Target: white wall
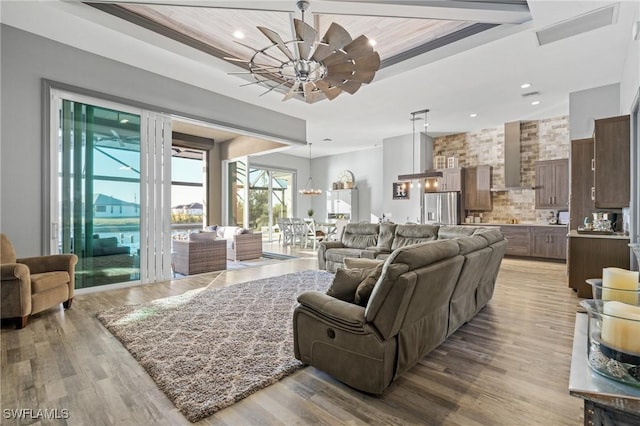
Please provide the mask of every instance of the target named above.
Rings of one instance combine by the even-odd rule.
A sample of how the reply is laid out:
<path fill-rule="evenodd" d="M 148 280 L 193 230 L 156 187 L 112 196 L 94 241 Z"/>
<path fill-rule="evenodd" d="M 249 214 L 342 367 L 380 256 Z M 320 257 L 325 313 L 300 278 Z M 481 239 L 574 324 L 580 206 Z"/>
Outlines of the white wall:
<path fill-rule="evenodd" d="M 355 186 L 358 190 L 358 215 L 357 221 L 364 221 L 377 222 L 383 211 L 383 194 L 385 187 L 382 172 L 383 166 L 382 147 L 378 147 L 344 154 L 317 158 L 312 160 L 312 176 L 314 184 L 324 190 L 332 188 L 332 183 L 337 181 L 339 173 L 346 169 L 353 173 L 355 181 Z M 327 218 L 326 196 L 324 192 L 321 196 L 311 198 L 311 206 L 314 210 L 314 217 L 319 220 Z"/>
<path fill-rule="evenodd" d="M 620 102 L 620 83 L 608 85 L 570 93 L 569 96 L 569 116 L 570 140 L 583 139 L 592 137 L 594 130 L 594 120 L 621 115 Z"/>
<path fill-rule="evenodd" d="M 624 66 L 622 72 L 622 77 L 620 85 L 620 108 L 621 114 L 628 114 L 631 110 L 633 102 L 640 86 L 640 40 L 634 40 L 632 39 L 629 44 Z M 640 22 L 640 2 L 636 2 L 635 14 L 633 22 Z"/>
<path fill-rule="evenodd" d="M 52 41 L 2 24 L 1 29 L 1 110 L 0 207 L 0 229 L 8 234 L 20 256 L 38 255 L 46 252 L 42 239 L 47 187 L 43 188 L 43 150 L 42 129 L 44 121 L 42 78 L 134 101 L 162 112 L 177 113 L 232 127 L 293 141 L 304 141 L 306 137 L 306 125 L 304 121 L 230 98 Z"/>

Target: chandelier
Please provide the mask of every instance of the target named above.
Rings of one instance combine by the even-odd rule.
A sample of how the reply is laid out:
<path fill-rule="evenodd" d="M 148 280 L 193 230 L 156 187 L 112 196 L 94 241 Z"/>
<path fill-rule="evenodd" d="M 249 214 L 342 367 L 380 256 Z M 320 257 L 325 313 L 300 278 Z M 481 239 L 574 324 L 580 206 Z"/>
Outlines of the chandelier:
<path fill-rule="evenodd" d="M 311 175 L 311 143 L 308 143 L 309 149 L 309 177 L 305 186 L 303 189 L 299 190 L 299 193 L 303 195 L 319 195 L 323 192 L 322 191 L 321 189 L 314 189 L 313 183 Z"/>
<path fill-rule="evenodd" d="M 248 72 L 238 72 L 229 74 L 251 74 L 256 81 L 248 84 L 259 84 L 269 89 L 260 96 L 279 88 L 288 90 L 282 101 L 297 97 L 310 104 L 324 98 L 332 100 L 343 92 L 353 94 L 358 91 L 362 84 L 371 82 L 380 66 L 380 55 L 373 50 L 370 40 L 364 34 L 354 40 L 343 27 L 335 23 L 331 24 L 322 39 L 317 40 L 317 30 L 304 22 L 304 13 L 309 7 L 308 1 L 299 1 L 295 4 L 301 12 L 302 20 L 293 19 L 294 39 L 286 42 L 276 31 L 263 27 L 256 27 L 273 43 L 259 50 L 236 41 L 240 45 L 252 50 L 254 54 L 250 59 L 224 58 L 232 61 L 245 62 Z"/>

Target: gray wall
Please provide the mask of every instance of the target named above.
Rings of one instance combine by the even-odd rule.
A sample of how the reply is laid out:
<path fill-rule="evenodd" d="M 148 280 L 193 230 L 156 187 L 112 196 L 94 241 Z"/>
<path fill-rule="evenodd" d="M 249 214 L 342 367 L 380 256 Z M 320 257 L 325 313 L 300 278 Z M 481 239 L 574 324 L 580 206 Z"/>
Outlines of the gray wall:
<path fill-rule="evenodd" d="M 620 83 L 598 87 L 576 92 L 569 93 L 569 110 L 570 140 L 589 138 L 593 136 L 594 128 L 594 119 L 604 118 L 621 115 L 620 111 Z"/>
<path fill-rule="evenodd" d="M 10 235 L 20 256 L 38 255 L 46 251 L 41 245 L 44 201 L 48 188 L 42 188 L 42 125 L 43 121 L 41 79 L 47 79 L 127 99 L 150 106 L 156 111 L 176 113 L 285 140 L 304 142 L 306 138 L 306 126 L 304 121 L 239 101 L 71 47 L 2 24 L 1 31 L 1 115 L 0 204 L 0 229 Z"/>
<path fill-rule="evenodd" d="M 383 153 L 385 161 L 383 167 L 383 210 L 385 214 L 391 213 L 391 220 L 396 223 L 415 222 L 419 223 L 420 219 L 420 197 L 422 194 L 417 187 L 410 188 L 409 200 L 393 200 L 392 187 L 392 183 L 398 181 L 398 175 L 423 171 L 426 167 L 425 161 L 421 161 L 423 156 L 416 154 L 416 166 L 412 166 L 413 135 L 410 134 L 386 139 L 383 142 Z M 416 152 L 421 144 L 416 143 Z"/>
<path fill-rule="evenodd" d="M 620 89 L 620 110 L 622 114 L 628 114 L 631 110 L 634 101 L 640 87 L 640 40 L 630 40 L 623 68 Z M 640 22 L 640 2 L 636 2 L 635 14 L 633 22 Z"/>

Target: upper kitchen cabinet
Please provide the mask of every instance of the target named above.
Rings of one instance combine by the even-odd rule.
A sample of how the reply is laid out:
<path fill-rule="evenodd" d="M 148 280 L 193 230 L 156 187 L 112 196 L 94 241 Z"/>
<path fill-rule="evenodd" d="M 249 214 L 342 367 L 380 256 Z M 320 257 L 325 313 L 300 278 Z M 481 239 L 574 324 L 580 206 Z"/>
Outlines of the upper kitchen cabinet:
<path fill-rule="evenodd" d="M 630 115 L 595 120 L 594 143 L 594 206 L 598 208 L 620 208 L 629 206 L 630 196 Z"/>
<path fill-rule="evenodd" d="M 574 230 L 583 225 L 583 219 L 590 216 L 594 209 L 592 196 L 593 180 L 594 180 L 592 167 L 594 151 L 594 143 L 593 138 L 574 140 L 571 141 L 570 189 L 570 229 Z"/>
<path fill-rule="evenodd" d="M 535 208 L 540 209 L 567 209 L 569 201 L 569 166 L 568 159 L 559 159 L 561 160 L 537 161 L 535 168 Z"/>
<path fill-rule="evenodd" d="M 442 173 L 442 177 L 438 177 L 436 180 L 437 182 L 437 186 L 425 187 L 425 192 L 458 192 L 462 190 L 462 180 L 463 170 L 460 168 L 449 168 L 445 169 L 438 169 L 436 170 Z"/>
<path fill-rule="evenodd" d="M 485 165 L 465 168 L 464 177 L 464 190 L 465 210 L 488 211 L 492 210 L 491 183 L 491 166 Z"/>

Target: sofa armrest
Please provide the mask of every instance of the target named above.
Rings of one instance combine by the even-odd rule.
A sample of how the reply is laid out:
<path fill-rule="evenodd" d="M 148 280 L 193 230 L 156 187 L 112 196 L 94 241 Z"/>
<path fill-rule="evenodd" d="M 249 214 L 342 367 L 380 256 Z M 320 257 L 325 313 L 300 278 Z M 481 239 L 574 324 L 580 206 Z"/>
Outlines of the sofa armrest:
<path fill-rule="evenodd" d="M 326 270 L 326 258 L 325 254 L 327 249 L 336 248 L 341 248 L 345 246 L 339 241 L 323 241 L 319 244 L 317 253 L 318 259 L 318 265 L 320 270 Z"/>
<path fill-rule="evenodd" d="M 2 264 L 0 268 L 1 269 L 0 292 L 2 295 L 0 307 L 0 312 L 3 318 L 12 318 L 23 317 L 30 314 L 32 309 L 31 284 L 31 277 L 29 269 L 26 265 L 18 263 L 10 263 L 6 264 Z"/>
<path fill-rule="evenodd" d="M 17 279 L 21 281 L 29 281 L 30 277 L 30 271 L 27 265 L 20 263 L 8 263 L 0 265 L 0 272 L 1 280 L 5 281 L 8 280 L 13 280 Z"/>
<path fill-rule="evenodd" d="M 56 271 L 66 271 L 72 274 L 78 261 L 78 257 L 74 254 L 58 254 L 56 255 L 51 255 L 17 259 L 17 263 L 21 263 L 28 266 L 32 274 Z"/>
<path fill-rule="evenodd" d="M 366 321 L 364 316 L 365 308 L 361 306 L 343 301 L 319 292 L 313 291 L 307 291 L 300 294 L 297 299 L 300 304 L 339 327 L 345 328 L 350 330 L 354 328 L 358 329 L 362 329 Z"/>

